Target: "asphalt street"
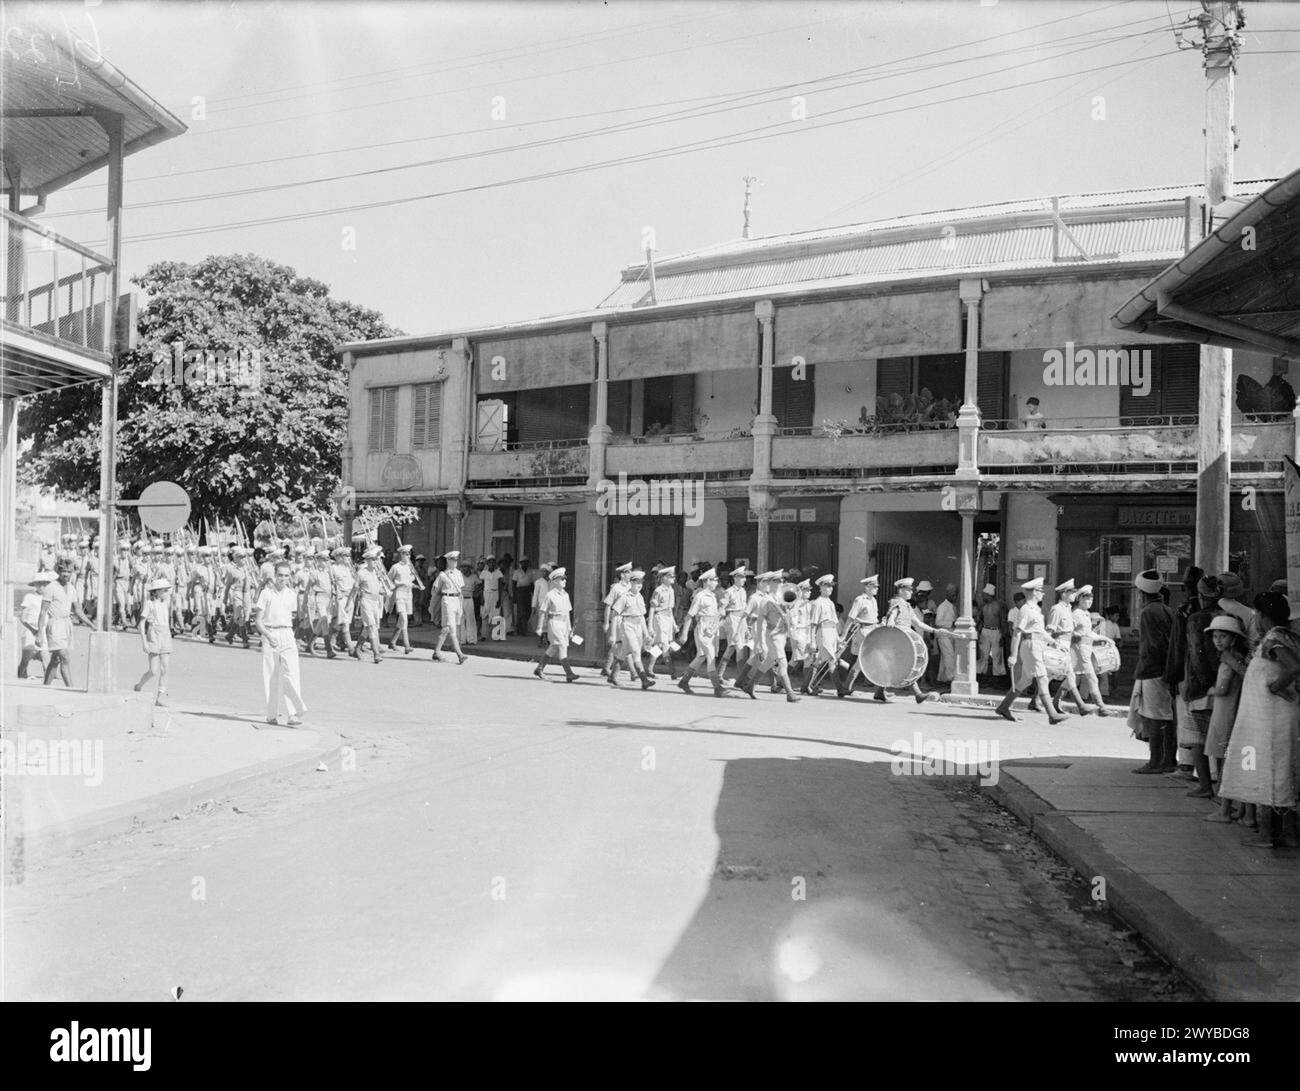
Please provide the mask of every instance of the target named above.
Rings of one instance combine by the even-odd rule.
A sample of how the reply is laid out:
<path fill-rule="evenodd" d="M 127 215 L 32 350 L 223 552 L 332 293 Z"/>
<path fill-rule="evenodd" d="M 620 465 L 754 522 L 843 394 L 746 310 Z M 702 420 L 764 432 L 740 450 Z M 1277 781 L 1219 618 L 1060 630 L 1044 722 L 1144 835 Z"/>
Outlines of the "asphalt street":
<path fill-rule="evenodd" d="M 577 684 L 534 679 L 528 663 L 478 658 L 458 667 L 421 651 L 382 662 L 303 660 L 308 719 L 343 734 L 352 758 L 217 797 L 187 813 L 65 856 L 36 862 L 6 896 L 4 990 L 8 999 L 163 1000 L 178 985 L 187 999 L 1195 999 L 1195 993 L 1087 895 L 1087 888 L 963 778 L 897 771 L 896 756 L 945 739 L 996 744 L 1000 760 L 1049 755 L 1143 756 L 1120 719 L 1074 718 L 1054 729 L 1034 715 L 1013 726 L 985 711 L 900 701 L 886 708 L 864 699 L 713 698 L 706 683 L 685 697 L 662 676 L 655 690 L 612 689 L 590 669 Z M 258 652 L 178 641 L 171 693 L 179 708 L 259 722 L 262 697 Z"/>

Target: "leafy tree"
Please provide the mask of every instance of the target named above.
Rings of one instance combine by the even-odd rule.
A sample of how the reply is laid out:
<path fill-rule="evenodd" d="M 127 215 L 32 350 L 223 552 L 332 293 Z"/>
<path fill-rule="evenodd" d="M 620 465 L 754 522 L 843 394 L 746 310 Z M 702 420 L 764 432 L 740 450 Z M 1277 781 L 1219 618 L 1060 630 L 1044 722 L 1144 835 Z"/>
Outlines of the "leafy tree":
<path fill-rule="evenodd" d="M 347 374 L 335 354 L 340 343 L 397 334 L 377 312 L 331 297 L 325 284 L 253 254 L 210 256 L 197 263 L 159 262 L 133 280 L 148 297 L 139 317 L 139 347 L 121 358 L 118 412 L 117 476 L 120 498 L 135 498 L 150 482 L 172 479 L 188 491 L 196 518 L 243 519 L 246 527 L 261 519 L 283 520 L 327 510 L 339 484 L 347 415 Z M 21 437 L 33 440 L 19 464 L 23 481 L 56 490 L 65 497 L 97 503 L 99 487 L 100 387 L 87 383 L 27 400 L 19 416 Z M 191 355 L 178 384 L 169 364 L 177 341 L 188 350 L 227 354 L 233 363 L 218 373 L 215 356 L 204 370 Z M 163 383 L 155 362 L 169 361 Z M 232 361 L 241 353 L 245 366 L 241 374 Z"/>

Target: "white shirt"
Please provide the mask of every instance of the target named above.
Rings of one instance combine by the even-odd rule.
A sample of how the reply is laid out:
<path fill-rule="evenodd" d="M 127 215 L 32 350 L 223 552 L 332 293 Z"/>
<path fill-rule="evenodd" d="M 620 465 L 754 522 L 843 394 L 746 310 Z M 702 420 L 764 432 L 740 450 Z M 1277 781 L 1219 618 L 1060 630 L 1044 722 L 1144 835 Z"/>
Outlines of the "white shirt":
<path fill-rule="evenodd" d="M 255 608 L 264 627 L 269 628 L 292 627 L 293 616 L 298 604 L 298 596 L 295 588 L 287 586 L 277 590 L 273 585 L 262 589 L 258 596 Z"/>
<path fill-rule="evenodd" d="M 531 604 L 535 609 L 545 605 L 549 592 L 549 580 L 543 576 L 539 576 L 534 580 Z"/>
<path fill-rule="evenodd" d="M 955 606 L 951 601 L 946 600 L 940 604 L 936 612 L 935 627 L 946 629 L 950 629 L 954 628 L 957 615 Z"/>

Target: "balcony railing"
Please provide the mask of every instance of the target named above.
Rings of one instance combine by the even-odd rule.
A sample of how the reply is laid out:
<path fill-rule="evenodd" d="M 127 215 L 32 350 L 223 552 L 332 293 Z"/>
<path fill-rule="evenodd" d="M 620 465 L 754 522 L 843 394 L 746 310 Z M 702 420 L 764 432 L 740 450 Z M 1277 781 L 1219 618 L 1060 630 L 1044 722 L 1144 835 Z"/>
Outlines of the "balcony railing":
<path fill-rule="evenodd" d="M 98 354 L 110 353 L 113 309 L 107 305 L 112 262 L 104 256 L 49 229 L 8 210 L 0 209 L 6 240 L 0 251 L 0 312 L 5 322 Z"/>
<path fill-rule="evenodd" d="M 546 444 L 519 445 L 508 450 L 472 450 L 469 455 L 468 478 L 470 483 L 578 478 L 585 480 L 588 473 L 590 455 L 586 440 L 578 441 L 553 441 Z"/>
<path fill-rule="evenodd" d="M 738 428 L 730 430 L 701 431 L 685 433 L 660 433 L 647 436 L 613 435 L 606 452 L 606 473 L 612 476 L 619 474 L 676 474 L 686 476 L 702 475 L 706 478 L 748 476 L 753 464 L 753 437 L 747 429 Z"/>

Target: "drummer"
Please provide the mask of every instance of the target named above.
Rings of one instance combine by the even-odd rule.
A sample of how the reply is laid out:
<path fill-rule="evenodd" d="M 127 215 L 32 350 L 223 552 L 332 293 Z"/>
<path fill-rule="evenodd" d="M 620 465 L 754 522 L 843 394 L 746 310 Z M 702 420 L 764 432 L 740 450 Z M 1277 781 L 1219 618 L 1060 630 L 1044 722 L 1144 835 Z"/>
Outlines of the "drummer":
<path fill-rule="evenodd" d="M 1093 589 L 1091 585 L 1086 585 L 1076 591 L 1074 602 L 1073 618 L 1074 624 L 1071 651 L 1076 678 L 1082 682 L 1081 688 L 1095 701 L 1097 714 L 1105 717 L 1110 714 L 1102 697 L 1093 658 L 1094 633 L 1091 610 L 1093 603 Z"/>
<path fill-rule="evenodd" d="M 1045 625 L 1049 638 L 1067 656 L 1067 667 L 1063 678 L 1056 688 L 1054 699 L 1054 709 L 1060 715 L 1066 715 L 1060 705 L 1061 689 L 1065 689 L 1073 699 L 1081 716 L 1085 716 L 1094 711 L 1092 707 L 1085 704 L 1079 692 L 1073 667 L 1073 646 L 1075 627 L 1073 604 L 1077 594 L 1073 577 L 1055 586 L 1057 598 L 1047 615 Z M 1049 694 L 1053 691 L 1049 683 Z"/>
<path fill-rule="evenodd" d="M 837 688 L 837 697 L 851 696 L 856 680 L 861 674 L 861 667 L 858 659 L 863 641 L 868 633 L 878 625 L 878 601 L 879 577 L 874 574 L 862 579 L 863 590 L 852 602 L 845 624 L 846 633 L 855 623 L 857 627 L 852 634 L 849 647 L 852 660 L 845 681 Z"/>
<path fill-rule="evenodd" d="M 1051 724 L 1062 723 L 1067 717 L 1054 708 L 1049 695 L 1047 670 L 1043 657 L 1048 641 L 1048 637 L 1040 604 L 1043 597 L 1043 578 L 1038 577 L 1021 585 L 1026 597 L 1018 616 L 1008 659 L 1008 666 L 1011 672 L 1011 688 L 996 709 L 998 715 L 1016 723 L 1011 707 L 1016 697 L 1022 690 L 1033 687 Z"/>
<path fill-rule="evenodd" d="M 804 674 L 802 693 L 818 697 L 821 692 L 821 680 L 813 681 L 813 677 L 823 664 L 827 665 L 827 676 L 839 687 L 838 655 L 839 651 L 839 630 L 838 619 L 833 598 L 835 576 L 827 573 L 817 579 L 819 597 L 811 601 L 809 613 L 815 656 L 812 671 Z"/>
<path fill-rule="evenodd" d="M 932 626 L 923 621 L 911 604 L 914 594 L 914 578 L 906 577 L 894 582 L 894 596 L 889 602 L 884 624 L 911 629 L 920 634 L 934 634 L 935 630 Z M 922 690 L 918 681 L 913 681 L 910 687 L 918 704 L 937 698 L 935 693 Z M 886 703 L 891 700 L 883 687 L 877 685 L 873 700 Z"/>

